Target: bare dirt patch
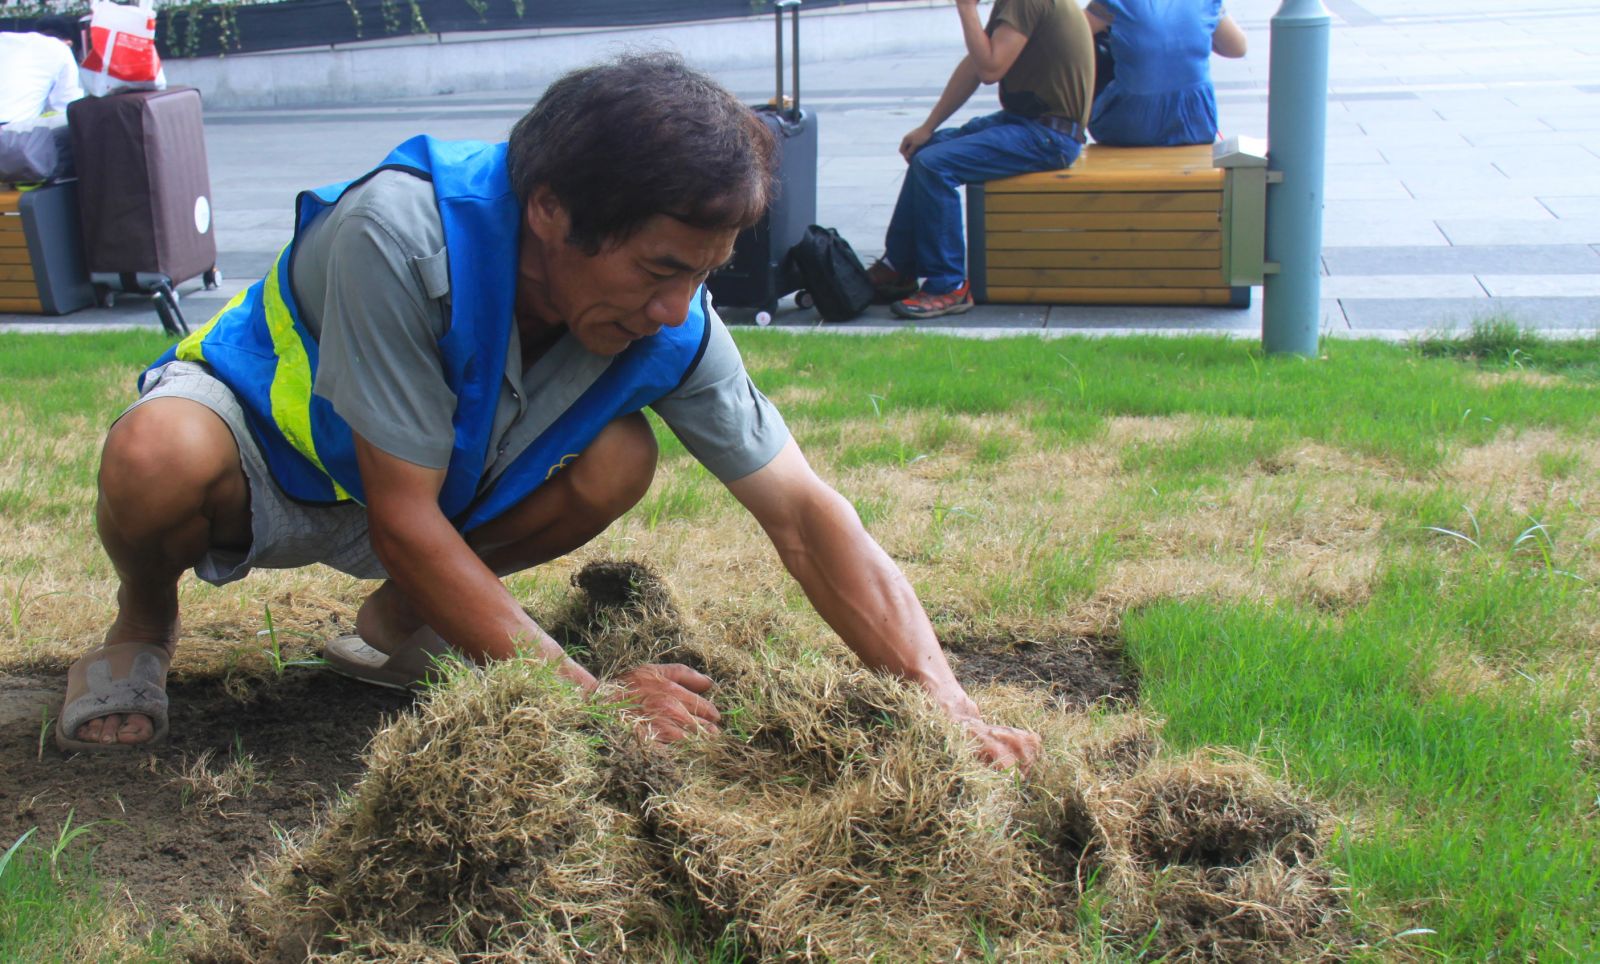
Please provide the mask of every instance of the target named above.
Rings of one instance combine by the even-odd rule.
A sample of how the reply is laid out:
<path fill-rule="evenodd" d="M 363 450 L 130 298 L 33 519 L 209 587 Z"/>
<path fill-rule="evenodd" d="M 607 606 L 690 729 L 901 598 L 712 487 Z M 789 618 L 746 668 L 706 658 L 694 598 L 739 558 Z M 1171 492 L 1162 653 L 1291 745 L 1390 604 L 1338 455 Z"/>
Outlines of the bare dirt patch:
<path fill-rule="evenodd" d="M 1110 637 L 1072 637 L 1045 640 L 972 638 L 944 639 L 954 669 L 965 685 L 1004 683 L 1042 692 L 1050 703 L 1060 707 L 1082 709 L 1108 700 L 1130 705 L 1138 699 L 1138 673 L 1126 657 L 1120 641 Z"/>
<path fill-rule="evenodd" d="M 373 733 L 412 701 L 407 695 L 351 681 L 324 670 L 292 670 L 280 680 L 254 684 L 248 703 L 229 695 L 221 679 L 171 682 L 172 732 L 166 746 L 143 752 L 62 755 L 47 734 L 41 748 L 40 713 L 47 709 L 53 722 L 64 687 L 64 673 L 0 677 L 0 841 L 11 841 L 31 827 L 40 827 L 36 839 L 53 840 L 70 813 L 73 827 L 104 820 L 73 848 L 92 847 L 94 868 L 145 913 L 169 920 L 177 907 L 237 892 L 252 861 L 272 854 L 279 847 L 275 832 L 306 827 L 320 806 L 361 775 L 360 755 Z M 209 751 L 208 769 L 216 772 L 241 762 L 252 772 L 247 786 L 234 785 L 232 797 L 207 802 L 179 776 Z"/>

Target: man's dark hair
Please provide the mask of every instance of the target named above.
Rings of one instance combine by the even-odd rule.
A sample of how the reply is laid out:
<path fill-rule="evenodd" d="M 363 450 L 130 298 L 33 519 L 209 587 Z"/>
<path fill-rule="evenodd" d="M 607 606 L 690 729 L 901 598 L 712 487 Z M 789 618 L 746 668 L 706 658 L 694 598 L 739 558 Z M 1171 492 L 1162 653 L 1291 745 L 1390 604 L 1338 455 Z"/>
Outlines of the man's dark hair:
<path fill-rule="evenodd" d="M 589 254 L 627 240 L 655 214 L 666 214 L 697 228 L 742 229 L 756 224 L 767 207 L 776 166 L 777 144 L 765 124 L 723 87 L 670 52 L 633 53 L 564 75 L 511 130 L 507 163 L 513 188 L 524 206 L 537 186 L 547 186 L 568 212 L 572 224 L 567 241 Z"/>
<path fill-rule="evenodd" d="M 29 29 L 30 31 L 59 39 L 68 42 L 76 54 L 80 41 L 80 29 L 78 17 L 63 15 L 54 15 L 39 18 L 34 21 Z"/>

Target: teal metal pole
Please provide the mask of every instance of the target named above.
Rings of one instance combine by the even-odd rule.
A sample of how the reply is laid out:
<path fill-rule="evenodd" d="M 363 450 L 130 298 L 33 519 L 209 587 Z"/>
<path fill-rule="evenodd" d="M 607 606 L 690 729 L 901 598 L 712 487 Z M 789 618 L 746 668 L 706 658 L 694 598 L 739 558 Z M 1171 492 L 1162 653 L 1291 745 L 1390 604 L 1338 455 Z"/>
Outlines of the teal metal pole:
<path fill-rule="evenodd" d="M 1265 275 L 1263 298 L 1263 347 L 1268 353 L 1316 354 L 1320 316 L 1320 277 L 1329 45 L 1331 18 L 1320 0 L 1285 0 L 1271 22 L 1268 118 L 1268 166 L 1275 174 L 1267 188 L 1265 258 L 1277 270 Z"/>

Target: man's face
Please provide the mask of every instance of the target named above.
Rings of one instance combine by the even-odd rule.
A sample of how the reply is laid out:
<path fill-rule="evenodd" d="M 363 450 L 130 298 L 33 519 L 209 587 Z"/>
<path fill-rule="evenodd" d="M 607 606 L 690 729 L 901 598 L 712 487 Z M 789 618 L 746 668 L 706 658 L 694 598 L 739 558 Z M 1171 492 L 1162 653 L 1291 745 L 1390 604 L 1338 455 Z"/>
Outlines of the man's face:
<path fill-rule="evenodd" d="M 562 322 L 590 353 L 616 355 L 637 340 L 683 323 L 694 294 L 710 272 L 731 258 L 736 230 L 695 228 L 667 215 L 655 215 L 627 241 L 606 246 L 593 256 L 565 242 L 570 223 L 556 201 L 540 191 L 529 203 L 529 224 L 542 243 L 543 302 L 548 321 Z"/>

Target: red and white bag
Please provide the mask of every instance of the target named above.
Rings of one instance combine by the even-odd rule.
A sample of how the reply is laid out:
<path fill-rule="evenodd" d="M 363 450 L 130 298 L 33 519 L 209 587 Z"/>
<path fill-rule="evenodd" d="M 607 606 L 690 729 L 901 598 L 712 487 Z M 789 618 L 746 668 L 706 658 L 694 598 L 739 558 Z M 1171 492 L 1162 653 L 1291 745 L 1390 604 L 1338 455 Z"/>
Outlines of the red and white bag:
<path fill-rule="evenodd" d="M 97 0 L 92 5 L 82 70 L 83 87 L 90 95 L 102 95 L 123 89 L 163 90 L 167 84 L 154 40 L 156 20 L 153 0 L 137 0 L 136 4 L 124 4 L 108 0 Z"/>

